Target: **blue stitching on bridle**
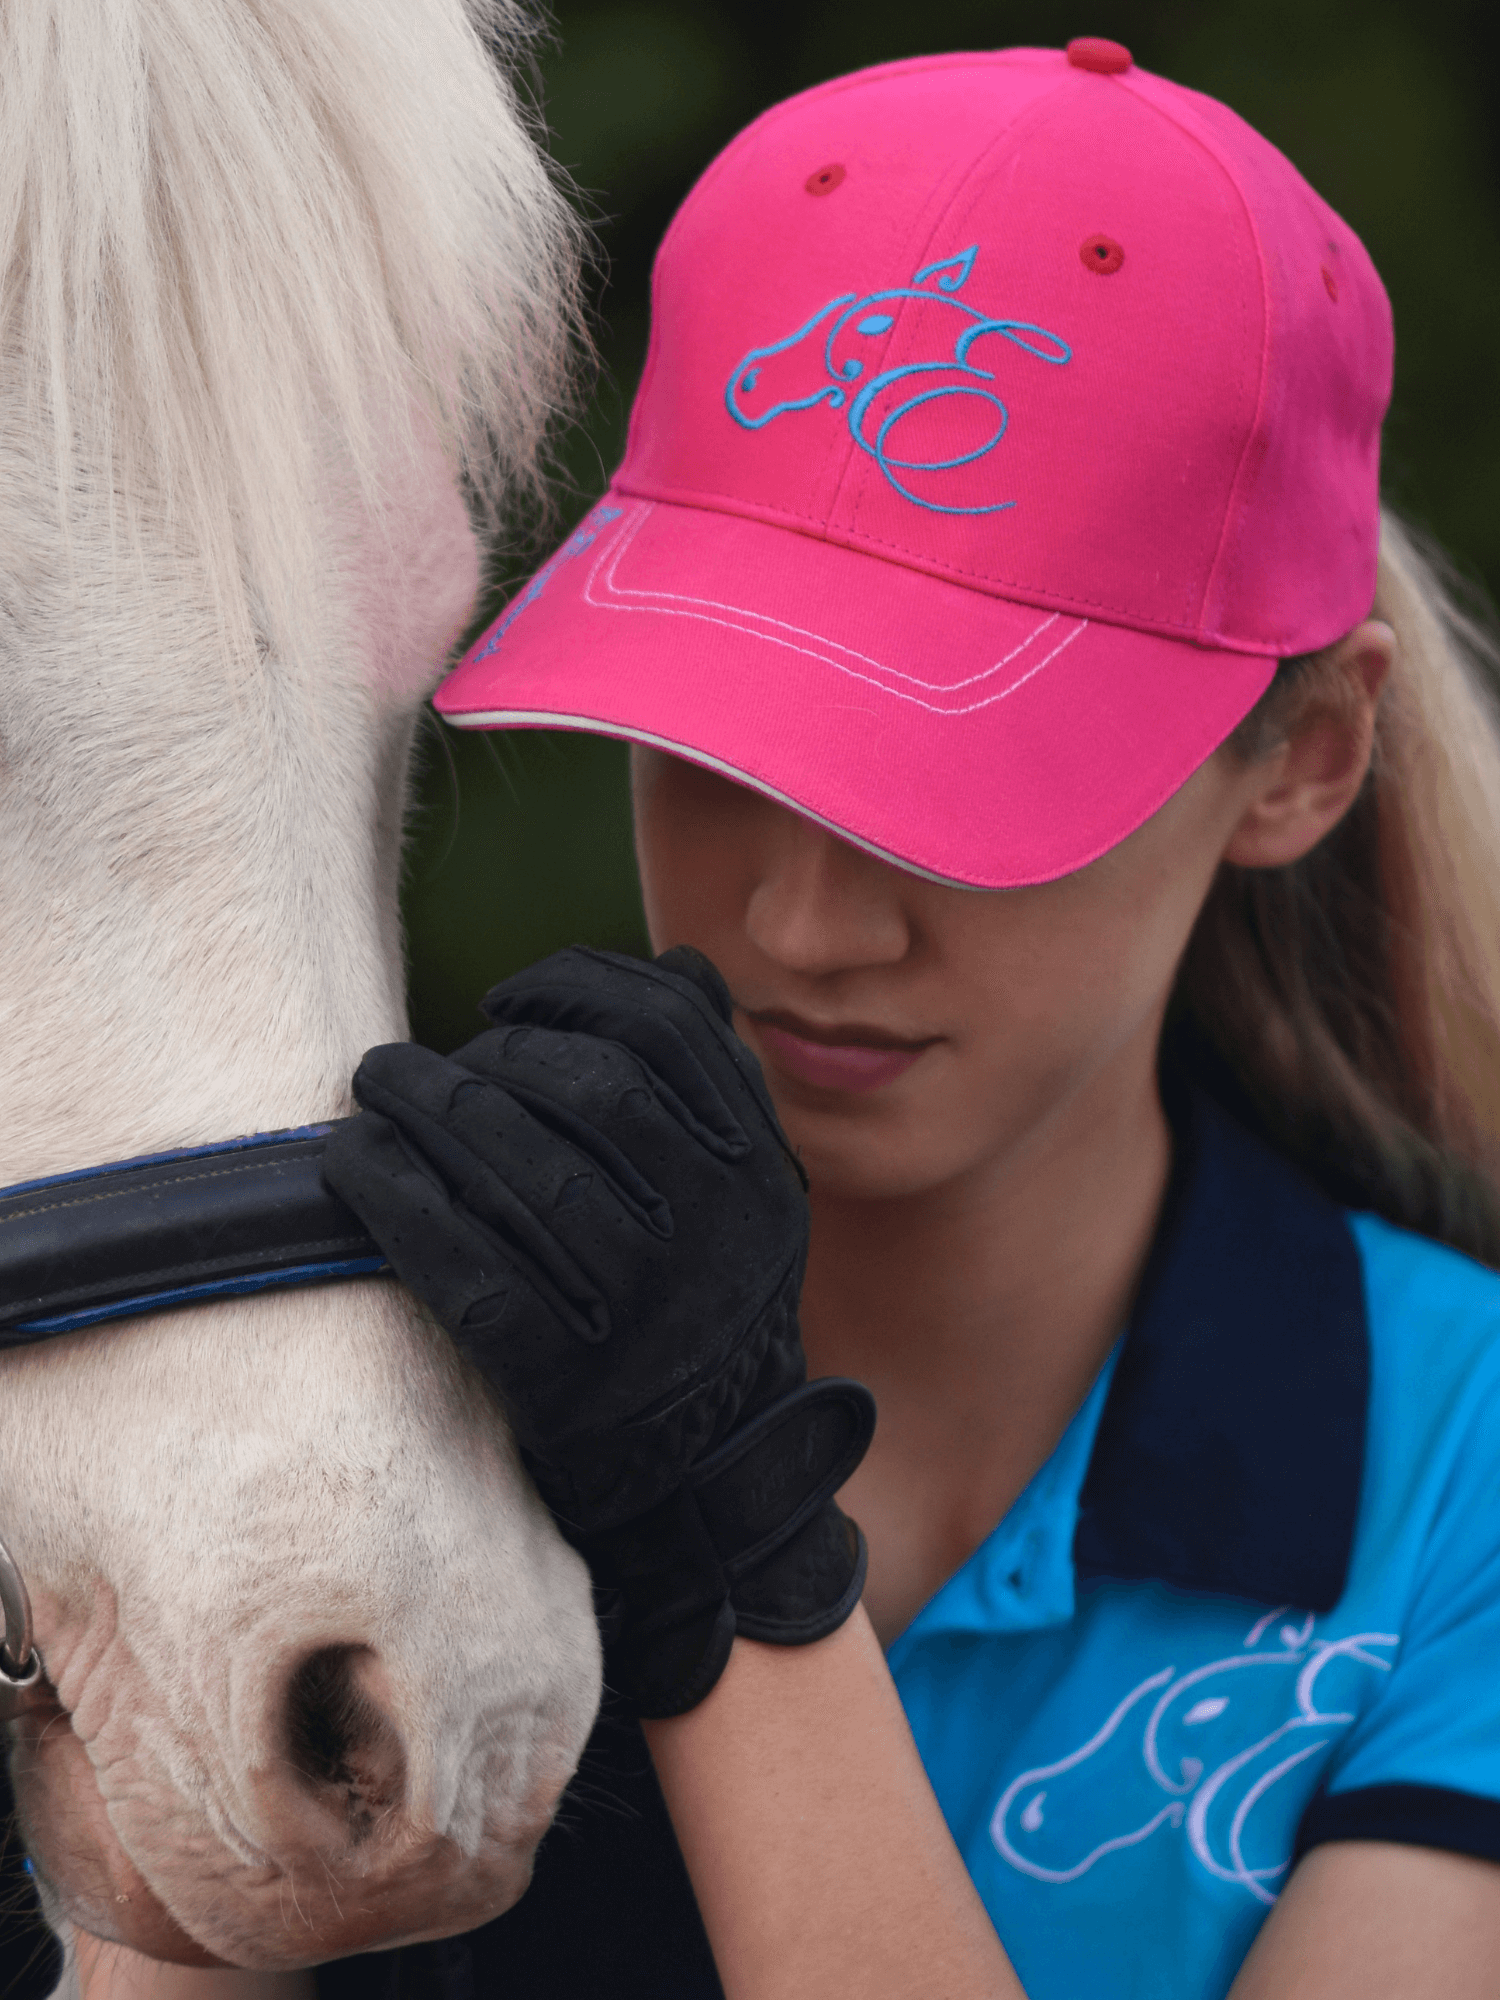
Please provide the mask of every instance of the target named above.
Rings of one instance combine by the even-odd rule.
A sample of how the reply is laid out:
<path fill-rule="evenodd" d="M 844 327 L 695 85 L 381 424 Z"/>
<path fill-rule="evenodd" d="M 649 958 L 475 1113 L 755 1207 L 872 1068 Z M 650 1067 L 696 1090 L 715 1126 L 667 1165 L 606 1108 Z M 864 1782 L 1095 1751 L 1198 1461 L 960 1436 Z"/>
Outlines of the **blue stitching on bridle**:
<path fill-rule="evenodd" d="M 50 1336 L 186 1304 L 277 1289 L 390 1273 L 391 1265 L 374 1244 L 368 1254 L 332 1256 L 294 1264 L 268 1264 L 262 1269 L 127 1294 L 114 1300 L 14 1322 L 0 1330 L 0 1350 L 22 1339 Z M 237 1156 L 253 1150 L 324 1138 L 336 1128 L 327 1121 L 299 1127 L 244 1135 L 221 1141 L 130 1157 L 0 1188 L 0 1202 L 86 1183 L 103 1181 L 125 1172 Z M 296 1246 L 305 1254 L 312 1246 L 304 1241 Z M 87 1196 L 86 1204 L 102 1197 Z"/>
<path fill-rule="evenodd" d="M 233 1139 L 119 1160 L 0 1188 L 0 1201 L 51 1188 L 101 1177 L 124 1170 L 205 1158 L 248 1149 L 325 1136 L 334 1128 L 330 1122 L 240 1136 Z"/>
<path fill-rule="evenodd" d="M 291 1285 L 318 1283 L 388 1272 L 391 1267 L 383 1256 L 309 1264 L 138 1295 L 106 1305 L 16 1324 L 7 1330 L 7 1339 L 19 1335 L 47 1336 L 77 1330 L 119 1318 L 138 1316 L 182 1305 L 231 1296 L 240 1296 Z"/>
<path fill-rule="evenodd" d="M 995 374 L 968 359 L 974 343 L 984 335 L 998 335 L 1037 359 L 1057 367 L 1071 361 L 1074 349 L 1060 336 L 1034 323 L 991 317 L 952 295 L 963 289 L 973 271 L 979 247 L 976 243 L 959 256 L 927 265 L 916 273 L 910 285 L 865 294 L 841 293 L 786 339 L 750 350 L 732 372 L 725 390 L 728 414 L 743 430 L 760 431 L 779 417 L 826 405 L 837 412 L 848 406 L 847 422 L 854 442 L 873 459 L 892 488 L 915 505 L 942 515 L 986 515 L 1014 508 L 1014 500 L 975 506 L 946 505 L 913 492 L 897 473 L 944 473 L 985 458 L 1000 442 L 1009 427 L 1009 410 L 998 394 L 974 384 L 995 382 Z M 897 315 L 871 309 L 912 300 L 949 305 L 974 322 L 956 338 L 951 359 L 913 363 L 883 371 L 869 380 L 850 404 L 848 387 L 864 376 L 866 363 L 855 355 L 836 362 L 834 344 L 852 320 L 859 335 L 875 339 L 892 330 Z M 991 436 L 978 447 L 947 460 L 897 458 L 885 448 L 893 427 L 920 407 L 956 396 L 972 397 L 991 405 L 999 418 Z M 838 314 L 823 343 L 823 365 L 832 382 L 807 395 L 785 399 L 758 416 L 745 412 L 739 397 L 755 392 L 765 361 L 798 347 L 826 322 L 830 314 Z M 883 418 L 873 439 L 866 432 L 865 421 L 877 396 L 907 378 L 956 370 L 975 379 L 913 394 Z M 938 289 L 921 289 L 935 276 Z M 1034 343 L 1028 334 L 1059 352 Z"/>

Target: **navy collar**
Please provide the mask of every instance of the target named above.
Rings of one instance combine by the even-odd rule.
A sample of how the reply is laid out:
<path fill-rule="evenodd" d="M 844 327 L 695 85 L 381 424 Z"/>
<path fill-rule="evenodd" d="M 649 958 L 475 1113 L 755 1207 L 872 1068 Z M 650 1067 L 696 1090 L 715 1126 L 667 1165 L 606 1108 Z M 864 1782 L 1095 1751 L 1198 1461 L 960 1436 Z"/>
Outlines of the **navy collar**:
<path fill-rule="evenodd" d="M 1345 1212 L 1199 1091 L 1169 1092 L 1175 1142 L 1173 1177 L 1160 1227 L 1112 1381 L 1080 1498 L 1074 1557 L 1077 1576 L 1159 1580 L 1184 1590 L 1225 1594 L 1267 1605 L 1326 1612 L 1338 1602 L 1347 1580 L 1363 1471 L 1370 1361 L 1361 1265 Z"/>

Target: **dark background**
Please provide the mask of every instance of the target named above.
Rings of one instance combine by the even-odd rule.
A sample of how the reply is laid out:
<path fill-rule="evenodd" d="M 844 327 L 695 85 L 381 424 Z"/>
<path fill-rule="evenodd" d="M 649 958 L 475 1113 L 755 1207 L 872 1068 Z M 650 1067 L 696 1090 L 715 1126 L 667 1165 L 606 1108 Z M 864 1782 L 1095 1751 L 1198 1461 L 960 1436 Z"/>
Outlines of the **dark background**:
<path fill-rule="evenodd" d="M 695 176 L 737 129 L 777 98 L 849 69 L 917 53 L 1012 44 L 1061 45 L 1078 33 L 1123 40 L 1141 64 L 1224 99 L 1277 144 L 1365 239 L 1393 297 L 1397 330 L 1396 402 L 1386 435 L 1386 494 L 1445 544 L 1471 579 L 1500 591 L 1500 402 L 1493 379 L 1500 338 L 1500 130 L 1490 0 L 1084 0 L 981 4 L 979 0 L 562 0 L 539 76 L 555 152 L 597 223 L 604 257 L 592 291 L 603 373 L 585 423 L 565 446 L 567 478 L 553 540 L 596 498 L 622 452 L 624 425 L 646 343 L 649 266 L 656 243 Z M 475 1031 L 477 997 L 503 974 L 570 940 L 638 950 L 643 938 L 629 839 L 623 747 L 567 734 L 462 735 L 429 723 L 406 896 L 415 1033 L 446 1049 Z M 511 551 L 511 577 L 527 558 Z"/>

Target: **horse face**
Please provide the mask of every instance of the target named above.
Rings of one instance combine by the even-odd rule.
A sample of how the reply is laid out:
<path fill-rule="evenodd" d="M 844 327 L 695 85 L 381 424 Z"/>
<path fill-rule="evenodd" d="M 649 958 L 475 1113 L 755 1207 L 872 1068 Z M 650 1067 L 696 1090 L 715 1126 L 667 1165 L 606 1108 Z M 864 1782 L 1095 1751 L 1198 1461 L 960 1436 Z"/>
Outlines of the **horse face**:
<path fill-rule="evenodd" d="M 532 1492 L 489 1392 L 395 1284 L 367 1282 L 131 1321 L 0 1355 L 0 1523 L 34 1596 L 38 1644 L 56 1700 L 11 1725 L 17 1804 L 50 1917 L 157 1957 L 285 1969 L 390 1941 L 470 1929 L 515 1901 L 594 1719 L 601 1672 L 587 1573 Z M 473 596 L 474 540 L 445 459 L 425 449 L 408 458 L 400 514 L 363 532 L 346 511 L 329 517 L 329 539 L 355 543 L 341 644 L 322 681 L 280 691 L 319 751 L 316 787 L 256 767 L 252 736 L 141 683 L 131 691 L 153 726 L 75 731 L 36 767 L 39 780 L 73 787 L 72 857 L 38 854 L 21 813 L 7 824 L 12 880 L 45 891 L 54 861 L 70 880 L 67 907 L 109 950 L 70 959 L 44 927 L 12 927 L 28 1009 L 13 1019 L 1 1182 L 238 1131 L 275 1128 L 347 1110 L 347 1079 L 364 1046 L 403 1034 L 397 896 L 400 765 L 411 723 L 409 683 L 430 682 Z M 119 917 L 118 886 L 94 862 L 103 817 L 140 828 L 141 870 L 126 895 L 154 913 L 139 931 Z M 58 1092 L 52 1028 L 92 992 L 94 1030 Z M 174 817 L 196 794 L 195 851 L 176 838 Z M 178 985 L 164 989 L 156 955 L 178 954 Z M 428 585 L 418 612 L 398 595 L 414 574 Z M 7 714 L 30 721 L 14 683 Z"/>
<path fill-rule="evenodd" d="M 556 401 L 573 245 L 564 212 L 462 0 L 303 0 L 295 10 L 130 0 L 105 29 L 84 9 L 57 31 L 73 38 L 53 64 L 51 0 L 17 0 L 0 11 L 0 65 L 30 106 L 23 139 L 0 153 L 0 215 L 30 216 L 25 242 L 0 244 L 22 331 L 0 354 L 0 1101 L 0 1186 L 117 1158 L 340 1116 L 361 1051 L 406 1034 L 397 894 L 405 764 L 418 704 L 468 613 L 479 568 L 457 466 L 482 484 L 534 463 L 543 409 Z M 531 1491 L 491 1395 L 407 1294 L 372 1281 L 124 1322 L 0 1355 L 0 1529 L 30 1587 L 52 1701 L 9 1725 L 20 1812 L 51 1916 L 161 1956 L 277 1969 L 472 1926 L 513 1901 L 593 1721 L 601 1670 L 587 1574 Z M 505 0 L 485 0 L 488 31 L 511 19 Z"/>

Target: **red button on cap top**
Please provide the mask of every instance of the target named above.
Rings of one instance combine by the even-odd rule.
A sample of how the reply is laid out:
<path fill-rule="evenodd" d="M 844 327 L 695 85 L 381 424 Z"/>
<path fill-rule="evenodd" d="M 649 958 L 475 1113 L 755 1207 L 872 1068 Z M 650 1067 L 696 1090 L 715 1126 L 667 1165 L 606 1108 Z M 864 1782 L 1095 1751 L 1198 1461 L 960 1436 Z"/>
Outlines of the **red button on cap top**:
<path fill-rule="evenodd" d="M 1069 42 L 1066 52 L 1069 63 L 1076 67 L 1105 74 L 1121 73 L 1131 67 L 1133 58 L 1128 48 L 1114 41 L 1092 37 L 1082 37 Z"/>

